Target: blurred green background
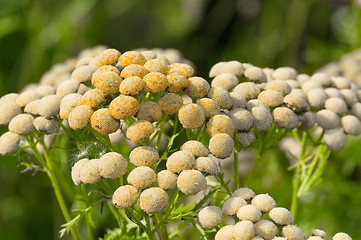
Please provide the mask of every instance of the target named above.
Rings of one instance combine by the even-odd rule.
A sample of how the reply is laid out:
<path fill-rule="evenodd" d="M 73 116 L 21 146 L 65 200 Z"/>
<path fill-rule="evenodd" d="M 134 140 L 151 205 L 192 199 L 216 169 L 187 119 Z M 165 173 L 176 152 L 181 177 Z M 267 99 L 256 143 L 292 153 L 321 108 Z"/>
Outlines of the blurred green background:
<path fill-rule="evenodd" d="M 132 0 L 75 0 L 71 1 L 35 0 L 0 0 L 0 95 L 19 91 L 28 83 L 38 81 L 43 73 L 56 63 L 63 62 L 83 49 L 101 44 L 118 49 L 122 52 L 136 48 L 144 47 L 177 48 L 189 59 L 194 62 L 200 76 L 207 77 L 210 67 L 218 61 L 238 60 L 242 62 L 248 62 L 261 67 L 291 66 L 302 72 L 310 74 L 327 63 L 338 59 L 344 54 L 361 47 L 361 10 L 354 1 L 348 0 L 157 0 L 150 1 Z M 59 230 L 63 220 L 48 180 L 43 174 L 19 173 L 22 169 L 17 167 L 18 159 L 14 157 L 0 157 L 0 239 L 57 239 Z M 309 195 L 301 199 L 300 213 L 297 223 L 308 231 L 312 228 L 318 227 L 329 231 L 329 236 L 339 231 L 346 231 L 357 240 L 361 234 L 360 224 L 361 202 L 361 154 L 357 139 L 353 139 L 346 149 L 337 154 L 333 154 L 322 183 Z M 283 190 L 290 186 L 289 177 L 275 183 L 254 189 L 259 192 L 269 192 L 281 206 L 289 207 L 291 193 Z"/>

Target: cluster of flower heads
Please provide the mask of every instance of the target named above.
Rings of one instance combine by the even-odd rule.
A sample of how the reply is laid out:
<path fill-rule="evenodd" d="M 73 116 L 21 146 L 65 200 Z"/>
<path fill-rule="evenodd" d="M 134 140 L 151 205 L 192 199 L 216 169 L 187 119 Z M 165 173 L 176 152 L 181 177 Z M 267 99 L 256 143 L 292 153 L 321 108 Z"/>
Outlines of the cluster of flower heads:
<path fill-rule="evenodd" d="M 345 55 L 338 61 L 329 63 L 317 71 L 322 72 L 324 72 L 331 76 L 339 76 L 344 77 L 353 81 L 360 85 L 361 85 L 361 50 L 359 49 L 351 53 Z"/>
<path fill-rule="evenodd" d="M 207 184 L 206 179 L 204 175 L 216 175 L 220 171 L 218 163 L 210 157 L 206 157 L 209 153 L 208 149 L 199 141 L 188 141 L 181 146 L 181 150 L 173 153 L 168 159 L 166 163 L 167 169 L 161 171 L 157 173 L 152 167 L 159 159 L 159 154 L 157 150 L 150 146 L 141 146 L 134 148 L 129 154 L 129 162 L 136 167 L 127 174 L 127 181 L 129 185 L 123 185 L 116 190 L 113 195 L 113 204 L 119 208 L 128 208 L 134 206 L 139 198 L 139 202 L 141 209 L 150 214 L 157 213 L 167 206 L 169 197 L 166 191 L 177 188 L 182 192 L 188 195 L 194 195 L 206 188 Z M 121 177 L 125 174 L 127 167 L 127 161 L 120 153 L 111 152 L 102 156 L 98 159 L 83 159 L 76 162 L 72 169 L 72 179 L 75 184 L 88 183 L 92 184 L 101 180 L 101 178 L 117 178 Z"/>
<path fill-rule="evenodd" d="M 298 74 L 293 68 L 283 67 L 276 69 L 260 68 L 247 64 L 232 61 L 230 62 L 221 62 L 214 65 L 210 71 L 210 77 L 214 77 L 211 83 L 212 87 L 207 95 L 217 103 L 212 109 L 217 113 L 223 110 L 222 118 L 229 119 L 227 125 L 225 120 L 222 121 L 223 125 L 216 128 L 218 132 L 228 133 L 231 137 L 235 128 L 238 130 L 237 139 L 242 145 L 246 146 L 256 139 L 252 130 L 268 131 L 273 122 L 282 128 L 289 129 L 299 128 L 301 130 L 308 130 L 318 127 L 325 131 L 322 139 L 330 150 L 335 151 L 341 150 L 346 145 L 346 134 L 357 135 L 361 133 L 360 121 L 361 117 L 361 92 L 358 85 L 343 77 L 330 77 L 324 73 L 316 73 L 311 76 L 304 74 Z M 198 102 L 206 101 L 211 102 L 211 100 L 199 99 Z M 219 116 L 213 115 L 207 125 L 214 118 Z"/>
<path fill-rule="evenodd" d="M 176 114 L 183 104 L 183 98 L 176 93 L 186 88 L 192 90 L 188 83 L 194 81 L 208 82 L 200 77 L 192 77 L 194 70 L 190 65 L 181 63 L 174 63 L 170 64 L 168 60 L 158 56 L 154 51 L 129 51 L 122 54 L 118 51 L 114 49 L 107 49 L 88 61 L 82 61 L 83 65 L 78 66 L 71 74 L 71 81 L 79 83 L 88 83 L 91 88 L 82 95 L 74 93 L 64 97 L 60 104 L 60 117 L 68 120 L 69 126 L 75 130 L 84 128 L 90 123 L 92 127 L 101 134 L 110 134 L 116 132 L 120 126 L 120 122 L 131 118 L 136 120 L 127 130 L 126 135 L 133 143 L 137 143 L 147 140 L 155 130 L 153 123 L 159 121 L 163 114 Z M 165 91 L 167 92 L 156 102 L 145 99 L 149 93 L 156 94 Z"/>
<path fill-rule="evenodd" d="M 232 193 L 232 197 L 227 200 L 223 203 L 222 208 L 215 206 L 207 206 L 200 210 L 198 214 L 198 220 L 203 228 L 213 228 L 221 225 L 224 215 L 231 216 L 236 216 L 236 222 L 224 226 L 219 229 L 215 236 L 215 240 L 291 240 L 306 240 L 304 232 L 297 226 L 292 223 L 294 219 L 292 213 L 287 209 L 282 207 L 278 207 L 274 199 L 267 194 L 261 194 L 255 195 L 254 191 L 248 188 L 239 188 Z M 326 233 L 322 230 L 318 229 L 314 229 L 311 236 L 306 239 L 310 240 L 322 240 L 326 237 Z M 353 240 L 347 233 L 338 233 L 333 236 L 332 240 Z"/>
<path fill-rule="evenodd" d="M 9 154 L 15 151 L 19 144 L 26 144 L 22 139 L 21 135 L 30 133 L 34 130 L 48 134 L 50 136 L 58 131 L 58 124 L 55 118 L 58 114 L 60 109 L 60 103 L 62 99 L 69 91 L 73 91 L 81 95 L 89 88 L 82 84 L 72 82 L 71 90 L 63 86 L 63 82 L 68 82 L 71 76 L 72 71 L 75 69 L 78 59 L 86 57 L 94 56 L 105 49 L 105 47 L 98 47 L 91 49 L 87 49 L 81 52 L 78 58 L 70 59 L 64 63 L 55 65 L 47 72 L 43 75 L 39 82 L 30 84 L 23 89 L 20 94 L 14 93 L 7 94 L 0 98 L 0 113 L 1 111 L 0 122 L 1 125 L 8 125 L 9 132 L 7 132 L 0 137 L 0 153 L 4 155 Z"/>
<path fill-rule="evenodd" d="M 244 146 L 250 145 L 256 138 L 255 131 L 268 131 L 274 123 L 284 129 L 310 130 L 317 127 L 325 130 L 323 140 L 329 149 L 335 151 L 342 149 L 346 142 L 346 134 L 357 135 L 361 134 L 361 91 L 357 84 L 342 77 L 331 77 L 324 73 L 317 73 L 311 76 L 300 74 L 288 66 L 276 69 L 260 68 L 236 61 L 216 63 L 210 71 L 211 85 L 205 78 L 194 76 L 194 68 L 183 61 L 178 52 L 170 51 L 163 53 L 158 50 L 151 51 L 147 50 L 128 51 L 121 54 L 118 50 L 100 47 L 81 53 L 78 59 L 56 66 L 43 76 L 40 83 L 29 86 L 20 94 L 7 94 L 0 99 L 0 124 L 8 124 L 9 131 L 0 137 L 0 153 L 8 154 L 16 150 L 23 134 L 27 134 L 34 130 L 51 134 L 59 129 L 54 118 L 58 115 L 74 130 L 83 129 L 89 125 L 98 132 L 105 135 L 116 133 L 121 128 L 126 131 L 125 137 L 135 144 L 140 144 L 149 139 L 156 130 L 157 123 L 166 115 L 176 115 L 184 129 L 206 129 L 210 138 L 205 145 L 198 141 L 188 141 L 166 159 L 166 169 L 156 173 L 152 165 L 159 161 L 159 153 L 155 148 L 148 146 L 134 147 L 128 159 L 135 167 L 127 176 L 128 185 L 121 186 L 113 193 L 113 204 L 120 208 L 131 208 L 139 200 L 140 207 L 149 214 L 158 213 L 167 206 L 169 198 L 166 190 L 177 188 L 186 195 L 193 195 L 205 189 L 207 185 L 205 175 L 215 175 L 220 172 L 218 160 L 228 158 L 233 152 L 235 140 Z M 226 201 L 222 210 L 216 207 L 207 207 L 199 213 L 199 222 L 206 228 L 218 225 L 224 215 L 236 215 L 242 221 L 233 226 L 226 226 L 217 233 L 216 239 L 250 239 L 257 234 L 262 239 L 271 239 L 279 233 L 276 224 L 284 225 L 282 232 L 285 239 L 304 239 L 302 231 L 292 224 L 292 216 L 287 209 L 275 208 L 275 201 L 267 195 L 255 195 L 251 190 L 238 189 L 232 198 Z M 102 178 L 118 178 L 126 174 L 128 162 L 120 153 L 111 152 L 97 159 L 82 159 L 73 166 L 72 177 L 75 184 L 99 182 Z M 262 212 L 269 212 L 269 217 L 276 223 L 266 220 L 261 220 Z M 243 235 L 242 228 L 250 234 L 244 238 L 238 238 Z M 313 239 L 323 238 L 319 233 Z M 241 197 L 243 190 L 248 197 Z"/>
<path fill-rule="evenodd" d="M 112 179 L 119 178 L 124 175 L 127 169 L 127 161 L 121 154 L 114 152 L 110 152 L 105 154 L 98 159 L 94 159 L 90 160 L 86 158 L 80 160 L 76 162 L 72 169 L 72 179 L 75 185 L 79 185 L 82 183 L 88 183 L 92 184 L 100 181 L 102 177 L 104 178 L 108 178 Z"/>
<path fill-rule="evenodd" d="M 30 84 L 23 89 L 21 93 L 12 93 L 4 95 L 0 100 L 0 125 L 8 125 L 9 131 L 4 134 L 0 137 L 0 154 L 5 155 L 16 151 L 18 146 L 25 143 L 20 135 L 31 133 L 34 130 L 51 135 L 57 131 L 59 127 L 55 117 L 59 115 L 62 119 L 67 119 L 72 109 L 81 104 L 95 106 L 97 101 L 106 100 L 107 94 L 102 92 L 86 83 L 88 77 L 91 81 L 92 74 L 95 70 L 96 65 L 101 61 L 106 61 L 105 59 L 99 60 L 102 56 L 106 58 L 106 53 L 113 52 L 102 45 L 91 49 L 86 49 L 81 52 L 77 58 L 69 59 L 64 63 L 55 65 L 47 72 L 42 77 L 39 82 Z M 150 58 L 156 56 L 160 59 L 169 63 L 176 62 L 188 62 L 177 50 L 171 49 L 162 50 L 160 49 L 154 49 L 150 51 L 143 50 L 142 53 Z M 93 120 L 95 128 L 103 126 L 101 121 L 107 121 L 110 117 L 108 111 L 101 110 L 94 115 Z M 84 119 L 92 110 L 82 107 L 79 111 L 85 114 L 75 125 L 85 121 Z M 113 128 L 119 124 L 109 121 Z M 108 66 L 109 69 L 117 69 L 116 67 Z M 110 129 L 98 130 L 104 132 Z M 128 89 L 127 84 L 123 86 Z M 134 85 L 130 82 L 130 86 Z M 146 107 L 145 103 L 142 107 Z"/>

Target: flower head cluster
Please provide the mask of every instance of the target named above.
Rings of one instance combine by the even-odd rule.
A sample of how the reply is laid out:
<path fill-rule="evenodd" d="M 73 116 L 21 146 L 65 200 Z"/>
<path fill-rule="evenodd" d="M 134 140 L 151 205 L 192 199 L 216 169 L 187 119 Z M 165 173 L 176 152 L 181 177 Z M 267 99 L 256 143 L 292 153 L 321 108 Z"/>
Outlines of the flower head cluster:
<path fill-rule="evenodd" d="M 153 214 L 159 212 L 168 205 L 168 195 L 165 191 L 177 188 L 182 192 L 188 195 L 194 195 L 206 188 L 207 184 L 205 175 L 215 175 L 219 173 L 219 167 L 217 162 L 208 157 L 209 151 L 201 142 L 192 140 L 183 144 L 180 151 L 177 151 L 170 155 L 166 162 L 166 169 L 156 173 L 151 166 L 159 160 L 159 154 L 156 149 L 150 146 L 140 146 L 133 149 L 129 156 L 130 162 L 136 167 L 127 175 L 127 182 L 131 185 L 127 185 L 127 189 L 137 190 L 132 199 L 132 204 L 121 201 L 128 201 L 128 198 L 124 196 L 124 198 L 120 195 L 126 188 L 122 186 L 115 191 L 113 197 L 113 201 L 114 205 L 120 208 L 125 208 L 132 207 L 136 202 L 139 197 L 140 201 L 140 206 L 146 213 Z"/>
<path fill-rule="evenodd" d="M 331 76 L 339 76 L 344 77 L 360 85 L 361 85 L 361 50 L 359 49 L 340 57 L 342 58 L 338 61 L 332 62 L 326 65 L 322 68 L 317 71 L 322 72 L 324 72 Z"/>
<path fill-rule="evenodd" d="M 54 117 L 58 115 L 63 119 L 68 121 L 69 126 L 74 129 L 82 129 L 90 123 L 94 129 L 103 134 L 112 133 L 119 129 L 120 124 L 119 120 L 129 116 L 134 116 L 138 111 L 139 106 L 145 108 L 144 114 L 152 121 L 160 119 L 154 117 L 154 109 L 161 111 L 172 114 L 178 111 L 183 102 L 180 96 L 170 93 L 162 98 L 159 102 L 159 107 L 155 102 L 155 106 L 148 111 L 146 104 L 141 105 L 128 95 L 136 95 L 144 89 L 144 80 L 137 77 L 131 78 L 120 87 L 120 82 L 124 79 L 119 75 L 125 67 L 120 65 L 120 53 L 116 50 L 107 48 L 102 45 L 91 49 L 85 49 L 75 58 L 68 60 L 64 63 L 55 65 L 41 77 L 39 83 L 32 83 L 25 87 L 20 94 L 12 93 L 3 96 L 0 100 L 0 110 L 2 114 L 0 118 L 0 125 L 9 125 L 9 132 L 0 137 L 0 153 L 4 155 L 14 152 L 22 141 L 21 135 L 36 130 L 48 134 L 54 134 L 58 129 L 58 124 Z M 169 73 L 167 85 L 171 92 L 177 92 L 187 86 L 187 78 L 182 78 L 183 74 L 188 77 L 193 75 L 194 69 L 183 61 L 189 63 L 176 49 L 154 49 L 154 51 L 142 51 L 143 55 L 142 60 L 159 59 L 153 63 L 154 66 L 165 63 Z M 129 133 L 135 143 L 148 138 L 154 131 L 154 127 L 147 124 L 136 124 Z M 113 91 L 123 94 L 130 97 L 113 102 L 113 113 L 109 108 L 100 108 L 99 106 L 108 102 Z M 124 113 L 119 113 L 118 104 L 123 104 L 127 102 L 125 109 L 119 108 Z M 147 131 L 142 138 L 136 135 L 145 129 Z M 135 53 L 141 55 L 140 51 Z M 122 59 L 128 57 L 124 55 Z M 147 66 L 151 66 L 151 61 Z"/>
<path fill-rule="evenodd" d="M 252 189 L 246 188 L 241 188 L 234 191 L 231 198 L 227 199 L 223 204 L 221 208 L 216 206 L 207 206 L 200 210 L 198 214 L 198 220 L 203 228 L 207 228 L 222 227 L 216 232 L 215 240 L 227 240 L 240 239 L 244 240 L 261 239 L 286 239 L 305 240 L 305 233 L 299 227 L 293 224 L 293 214 L 287 209 L 282 207 L 278 207 L 274 199 L 267 194 L 260 194 L 256 195 Z M 325 239 L 326 233 L 318 229 L 314 229 L 311 236 L 306 239 L 319 240 Z M 235 223 L 226 225 L 222 224 L 223 219 L 225 215 L 232 216 L 237 216 L 233 219 L 237 219 Z M 337 233 L 332 239 L 351 239 L 351 237 L 345 233 Z M 268 221 L 262 216 L 268 215 Z"/>
<path fill-rule="evenodd" d="M 346 144 L 346 134 L 355 135 L 360 135 L 361 131 L 361 105 L 360 101 L 361 93 L 358 85 L 343 77 L 331 77 L 324 73 L 316 73 L 311 76 L 304 74 L 298 74 L 293 68 L 283 67 L 276 69 L 263 69 L 247 64 L 232 61 L 230 62 L 221 62 L 214 65 L 210 71 L 209 75 L 214 78 L 211 83 L 212 87 L 208 94 L 210 100 L 201 99 L 197 102 L 205 111 L 207 117 L 211 117 L 207 124 L 207 128 L 211 137 L 216 133 L 225 133 L 233 136 L 234 130 L 238 130 L 237 139 L 241 145 L 247 146 L 255 139 L 254 130 L 267 131 L 273 123 L 277 124 L 280 128 L 289 129 L 299 128 L 301 130 L 307 130 L 320 127 L 324 130 L 323 141 L 331 151 L 341 150 Z M 223 155 L 215 153 L 216 157 L 223 158 L 228 154 Z M 223 102 L 232 103 L 228 105 Z"/>
<path fill-rule="evenodd" d="M 98 159 L 94 159 L 90 160 L 86 158 L 80 160 L 76 162 L 72 168 L 71 175 L 72 175 L 72 179 L 75 185 L 79 185 L 82 183 L 87 183 L 92 184 L 100 181 L 102 177 L 104 178 L 108 178 L 112 179 L 119 178 L 125 174 L 127 167 L 127 162 L 125 158 L 121 154 L 114 152 L 110 152 L 105 154 Z"/>
<path fill-rule="evenodd" d="M 62 115 L 66 114 L 69 115 L 69 111 L 64 113 L 65 108 L 63 108 L 63 112 L 59 112 L 62 106 L 67 102 L 72 102 L 65 107 L 68 108 L 76 101 L 73 99 L 79 99 L 82 94 L 89 89 L 85 85 L 71 78 L 72 73 L 78 64 L 79 60 L 85 58 L 91 58 L 106 48 L 101 46 L 91 49 L 87 49 L 82 51 L 77 58 L 71 59 L 64 63 L 55 65 L 47 72 L 43 75 L 39 82 L 30 84 L 23 89 L 21 93 L 12 93 L 4 95 L 0 100 L 0 109 L 1 113 L 0 120 L 0 125 L 8 125 L 9 132 L 3 134 L 0 138 L 0 154 L 9 154 L 17 150 L 18 145 L 23 143 L 21 135 L 30 133 L 34 130 L 47 134 L 52 134 L 58 131 L 58 124 L 55 118 L 58 114 Z M 68 94 L 69 96 L 64 99 Z"/>
<path fill-rule="evenodd" d="M 179 60 L 184 62 L 177 52 L 168 50 L 164 52 L 144 50 L 134 51 L 128 51 L 121 54 L 117 49 L 106 49 L 86 61 L 81 59 L 72 73 L 69 81 L 87 85 L 89 89 L 80 96 L 69 91 L 60 104 L 60 115 L 62 119 L 67 119 L 71 128 L 76 130 L 84 128 L 90 123 L 92 128 L 102 134 L 110 134 L 116 132 L 124 121 L 127 123 L 126 137 L 133 143 L 145 142 L 156 130 L 153 123 L 161 120 L 164 114 L 178 114 L 182 124 L 187 124 L 193 129 L 203 124 L 202 118 L 195 123 L 190 118 L 198 113 L 204 114 L 201 108 L 190 104 L 183 106 L 183 99 L 180 95 L 185 93 L 192 98 L 202 97 L 208 93 L 210 87 L 207 81 L 200 77 L 193 77 L 194 70 L 189 64 L 173 62 Z"/>
<path fill-rule="evenodd" d="M 167 173 L 161 172 L 158 174 L 150 167 L 159 160 L 159 154 L 155 148 L 148 146 L 140 146 L 132 150 L 129 157 L 130 161 L 135 167 L 127 176 L 127 181 L 130 185 L 121 186 L 113 193 L 113 204 L 119 208 L 128 208 L 133 206 L 137 201 L 139 197 L 140 208 L 149 214 L 153 214 L 158 212 L 165 208 L 168 204 L 169 197 L 165 190 L 161 188 L 175 177 Z M 159 187 L 151 187 L 157 183 L 159 179 L 161 183 L 158 182 Z"/>
<path fill-rule="evenodd" d="M 83 158 L 75 163 L 71 172 L 72 179 L 75 185 L 96 183 L 103 178 L 115 179 L 123 176 L 127 183 L 113 192 L 112 201 L 117 208 L 131 208 L 138 202 L 141 209 L 149 214 L 158 213 L 168 206 L 169 200 L 167 190 L 176 189 L 187 195 L 194 195 L 206 189 L 208 175 L 220 174 L 220 161 L 236 154 L 235 145 L 250 146 L 260 131 L 268 131 L 273 127 L 286 130 L 297 129 L 302 130 L 321 129 L 323 142 L 332 151 L 339 151 L 345 146 L 347 134 L 361 135 L 361 91 L 358 85 L 343 77 L 331 77 L 324 73 L 317 73 L 311 76 L 297 73 L 292 67 L 282 67 L 277 69 L 261 68 L 235 61 L 216 63 L 208 74 L 213 79 L 210 84 L 206 79 L 194 75 L 194 70 L 176 51 L 146 50 L 142 49 L 121 53 L 117 50 L 99 47 L 81 52 L 77 59 L 55 66 L 42 77 L 39 84 L 29 86 L 21 94 L 7 94 L 0 99 L 0 124 L 7 124 L 9 131 L 0 137 L 0 154 L 14 153 L 24 136 L 35 130 L 47 134 L 52 134 L 58 131 L 57 115 L 73 130 L 80 130 L 89 127 L 90 132 L 103 141 L 119 142 L 120 135 L 132 144 L 129 161 L 133 166 L 128 165 L 128 159 L 113 150 L 96 159 Z M 293 224 L 293 216 L 287 208 L 277 207 L 275 200 L 267 194 L 256 195 L 250 188 L 239 188 L 220 206 L 207 206 L 199 212 L 198 221 L 205 229 L 222 225 L 224 215 L 235 216 L 240 220 L 236 224 L 223 226 L 217 233 L 215 239 L 304 239 L 305 235 L 300 228 Z M 168 120 L 173 129 L 172 134 L 181 127 L 186 139 L 178 150 L 168 145 L 161 157 L 159 144 Z M 315 230 L 309 240 L 323 239 L 326 235 L 320 230 Z M 339 233 L 333 239 L 351 239 L 347 234 Z M 176 135 L 168 138 L 169 143 L 173 141 Z M 266 213 L 270 220 L 262 218 Z M 156 141 L 156 147 L 151 146 Z"/>
<path fill-rule="evenodd" d="M 206 188 L 207 184 L 206 180 L 205 175 L 214 175 L 218 174 L 220 170 L 217 162 L 208 156 L 209 151 L 202 143 L 198 141 L 190 140 L 182 145 L 180 151 L 175 152 L 168 158 L 166 163 L 167 171 L 172 172 L 177 178 L 173 179 L 177 181 L 173 185 L 174 187 L 178 187 L 179 190 L 187 195 L 194 195 Z"/>

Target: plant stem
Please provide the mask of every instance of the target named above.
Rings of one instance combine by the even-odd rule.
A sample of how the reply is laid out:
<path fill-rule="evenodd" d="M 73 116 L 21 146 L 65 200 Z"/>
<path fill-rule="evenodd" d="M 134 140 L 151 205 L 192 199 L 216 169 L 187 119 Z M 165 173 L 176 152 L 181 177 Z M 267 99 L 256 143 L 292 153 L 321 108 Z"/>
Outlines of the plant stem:
<path fill-rule="evenodd" d="M 145 226 L 134 213 L 133 210 L 129 209 L 125 209 L 127 213 L 136 224 L 145 231 L 149 240 L 156 240 L 156 238 L 154 234 L 149 227 L 150 227 L 149 225 Z M 147 223 L 147 219 L 146 217 L 146 221 Z M 149 218 L 148 221 L 149 223 Z"/>
<path fill-rule="evenodd" d="M 234 175 L 233 173 L 234 181 L 234 190 L 239 188 L 240 181 L 239 177 L 238 162 L 238 150 L 235 145 L 234 150 L 234 160 L 233 158 L 234 166 Z"/>
<path fill-rule="evenodd" d="M 208 240 L 208 238 L 205 231 L 204 230 L 200 225 L 200 224 L 192 219 L 185 219 L 187 220 L 196 228 L 203 237 L 203 238 Z"/>
<path fill-rule="evenodd" d="M 297 195 L 300 183 L 300 174 L 296 174 L 295 178 L 293 179 L 292 190 L 292 196 L 291 211 L 295 221 L 297 215 L 298 205 L 299 200 L 298 195 Z"/>
<path fill-rule="evenodd" d="M 91 222 L 89 214 L 86 214 L 85 216 L 88 234 L 88 239 L 91 240 L 95 240 L 95 236 L 94 236 Z"/>
<path fill-rule="evenodd" d="M 160 236 L 160 240 L 169 240 L 167 228 L 167 225 L 165 224 L 161 224 L 159 228 L 159 231 L 158 232 Z M 162 216 L 158 214 L 153 215 L 153 220 L 155 225 L 159 224 L 160 220 L 161 221 L 160 219 Z"/>
<path fill-rule="evenodd" d="M 227 192 L 230 197 L 232 194 L 232 192 L 228 185 L 228 184 L 225 183 L 223 179 L 223 174 L 222 176 L 218 175 L 215 176 L 215 177 L 221 185 Z"/>
<path fill-rule="evenodd" d="M 45 160 L 39 152 L 36 147 L 36 145 L 32 138 L 30 136 L 24 135 L 23 136 L 24 138 L 28 143 L 30 147 L 33 152 L 34 155 L 39 162 L 44 168 L 44 169 L 47 173 L 48 169 L 48 166 Z"/>
<path fill-rule="evenodd" d="M 262 142 L 261 141 L 261 145 L 257 153 L 255 161 L 251 170 L 247 178 L 246 185 L 247 186 L 254 180 L 255 176 L 256 173 L 259 165 L 261 161 L 263 153 L 264 153 L 265 144 Z"/>
<path fill-rule="evenodd" d="M 278 126 L 274 123 L 273 124 L 269 130 L 266 133 L 264 137 L 262 135 L 260 138 L 260 144 L 256 157 L 255 161 L 251 170 L 247 178 L 246 183 L 247 187 L 251 182 L 253 182 L 254 179 L 263 155 L 265 151 L 269 147 L 269 145 L 271 141 L 271 145 L 276 143 L 274 138 L 273 140 L 275 132 L 278 130 Z"/>
<path fill-rule="evenodd" d="M 50 179 L 57 199 L 61 210 L 66 221 L 66 222 L 70 222 L 72 219 L 67 207 L 64 199 L 58 182 L 56 177 L 55 170 L 53 163 L 49 155 L 48 150 L 42 138 L 40 141 L 44 151 L 44 155 L 46 162 L 48 166 L 48 170 L 47 172 Z M 71 227 L 70 230 L 72 235 L 74 239 L 80 239 L 74 227 Z"/>
<path fill-rule="evenodd" d="M 145 218 L 147 232 L 147 236 L 149 240 L 157 239 L 156 235 L 155 234 L 152 230 L 152 225 L 150 219 L 151 218 L 147 215 Z"/>
<path fill-rule="evenodd" d="M 301 152 L 299 158 L 299 164 L 298 164 L 296 169 L 295 176 L 292 181 L 293 182 L 292 187 L 292 196 L 291 211 L 294 217 L 295 220 L 296 218 L 298 208 L 299 198 L 298 193 L 300 185 L 301 177 L 303 173 L 304 169 L 304 163 L 305 155 L 307 144 L 307 136 L 308 136 L 306 132 L 303 132 L 303 134 L 301 140 Z M 302 171 L 299 170 L 303 169 L 302 170 Z"/>

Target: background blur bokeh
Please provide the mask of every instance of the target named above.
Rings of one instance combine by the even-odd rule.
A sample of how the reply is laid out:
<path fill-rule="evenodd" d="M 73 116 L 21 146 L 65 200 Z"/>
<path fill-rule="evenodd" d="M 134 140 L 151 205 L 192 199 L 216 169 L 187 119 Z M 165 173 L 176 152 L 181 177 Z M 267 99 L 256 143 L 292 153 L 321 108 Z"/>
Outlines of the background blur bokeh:
<path fill-rule="evenodd" d="M 11 92 L 18 92 L 27 84 L 38 81 L 43 73 L 56 63 L 63 62 L 71 56 L 76 56 L 82 49 L 99 45 L 105 45 L 117 49 L 122 52 L 137 48 L 175 48 L 180 50 L 184 56 L 194 62 L 199 75 L 207 78 L 210 67 L 218 61 L 227 60 L 236 60 L 262 67 L 292 66 L 300 72 L 311 74 L 329 62 L 337 60 L 344 54 L 361 47 L 361 7 L 358 0 L 168 0 L 143 1 L 139 0 L 73 0 L 65 1 L 43 0 L 0 0 L 0 95 Z M 359 146 L 360 140 L 353 138 L 342 152 L 333 154 L 323 180 L 309 195 L 302 198 L 297 222 L 308 234 L 311 228 L 318 227 L 328 231 L 330 235 L 341 230 L 347 232 L 356 239 L 360 239 L 361 201 L 361 150 Z M 1 156 L 0 167 L 0 239 L 58 239 L 60 226 L 64 221 L 59 210 L 48 179 L 41 172 L 33 176 L 33 172 L 20 173 L 21 169 L 17 167 L 18 159 Z M 291 175 L 281 178 L 272 172 L 283 164 L 275 166 L 271 164 L 264 169 L 270 173 L 263 185 L 255 184 L 255 192 L 269 192 L 281 206 L 289 207 L 290 199 Z M 281 163 L 285 161 L 283 154 L 279 153 L 275 156 Z"/>

